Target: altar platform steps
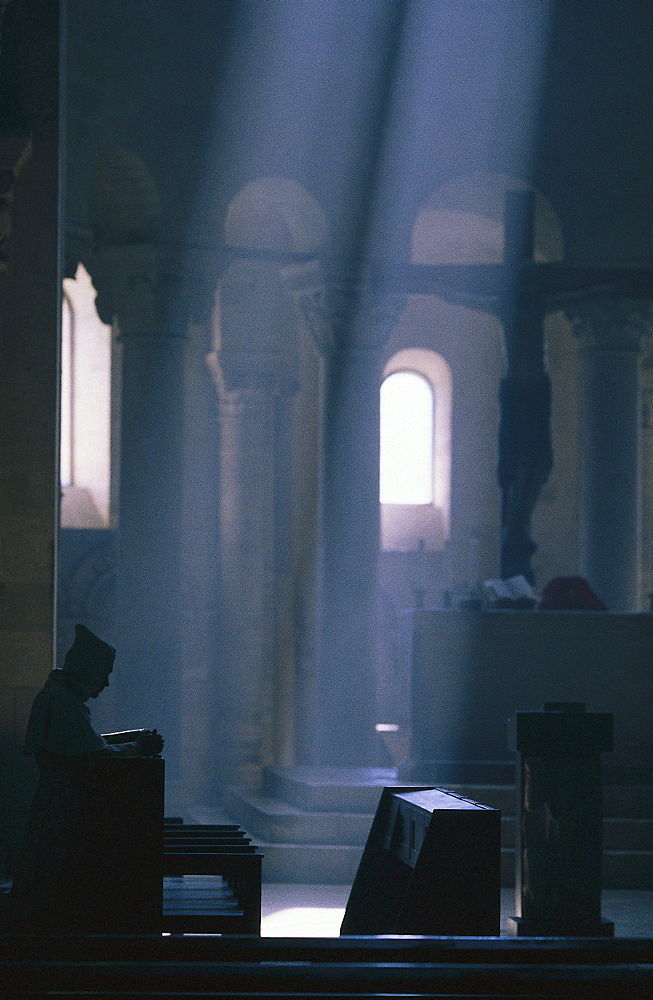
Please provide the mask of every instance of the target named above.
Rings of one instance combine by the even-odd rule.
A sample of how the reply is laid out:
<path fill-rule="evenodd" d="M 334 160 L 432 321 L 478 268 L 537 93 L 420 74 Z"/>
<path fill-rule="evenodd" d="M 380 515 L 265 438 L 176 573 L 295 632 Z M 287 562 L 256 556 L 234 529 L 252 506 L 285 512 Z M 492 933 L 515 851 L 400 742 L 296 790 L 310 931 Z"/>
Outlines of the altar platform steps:
<path fill-rule="evenodd" d="M 255 838 L 263 855 L 263 881 L 268 882 L 347 884 L 354 879 L 382 788 L 386 786 L 408 784 L 400 779 L 394 769 L 349 769 L 293 767 L 266 769 L 262 788 L 258 790 L 230 788 L 224 802 L 224 811 Z M 604 854 L 604 887 L 616 889 L 653 889 L 653 783 L 644 785 L 623 783 L 605 785 Z M 465 797 L 502 810 L 502 886 L 515 886 L 515 790 L 513 784 L 433 781 L 438 785 Z"/>

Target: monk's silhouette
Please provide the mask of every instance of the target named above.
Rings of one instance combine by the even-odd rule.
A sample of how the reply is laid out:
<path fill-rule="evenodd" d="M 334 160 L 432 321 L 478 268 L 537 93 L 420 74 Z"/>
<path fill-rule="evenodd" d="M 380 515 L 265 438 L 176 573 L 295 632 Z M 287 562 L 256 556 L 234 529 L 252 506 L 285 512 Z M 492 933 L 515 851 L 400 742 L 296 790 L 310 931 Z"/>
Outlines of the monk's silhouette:
<path fill-rule="evenodd" d="M 52 671 L 34 700 L 28 724 L 24 752 L 35 757 L 39 770 L 39 778 L 28 822 L 23 850 L 16 871 L 10 897 L 12 919 L 18 929 L 58 930 L 69 927 L 77 904 L 71 895 L 85 789 L 95 758 L 115 755 L 125 757 L 152 756 L 160 754 L 164 739 L 155 731 L 137 731 L 130 740 L 122 734 L 102 735 L 94 728 L 86 701 L 97 697 L 108 685 L 116 654 L 116 649 L 81 624 L 76 624 L 74 642 L 66 654 L 63 666 Z"/>

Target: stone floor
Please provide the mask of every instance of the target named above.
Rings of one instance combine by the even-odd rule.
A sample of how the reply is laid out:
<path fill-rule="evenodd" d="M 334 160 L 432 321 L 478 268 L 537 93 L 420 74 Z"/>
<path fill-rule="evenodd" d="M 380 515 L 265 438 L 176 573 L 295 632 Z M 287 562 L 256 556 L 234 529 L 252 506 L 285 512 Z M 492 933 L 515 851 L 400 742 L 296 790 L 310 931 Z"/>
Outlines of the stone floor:
<path fill-rule="evenodd" d="M 262 887 L 262 937 L 334 937 L 338 935 L 350 889 L 349 885 L 310 885 L 269 883 Z M 621 937 L 653 937 L 653 891 L 603 890 L 602 917 L 615 922 L 615 935 Z M 514 913 L 514 891 L 503 888 L 501 895 L 501 935 L 507 935 L 507 918 Z"/>

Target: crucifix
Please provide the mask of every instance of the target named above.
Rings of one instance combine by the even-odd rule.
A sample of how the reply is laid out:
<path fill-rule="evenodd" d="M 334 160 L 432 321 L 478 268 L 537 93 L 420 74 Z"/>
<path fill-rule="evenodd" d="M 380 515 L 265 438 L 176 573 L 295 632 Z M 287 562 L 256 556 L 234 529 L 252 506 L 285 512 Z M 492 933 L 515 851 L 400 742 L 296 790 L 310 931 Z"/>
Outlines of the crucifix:
<path fill-rule="evenodd" d="M 531 535 L 532 513 L 553 465 L 551 430 L 551 383 L 547 372 L 544 321 L 548 313 L 598 295 L 612 299 L 653 299 L 653 271 L 644 268 L 624 269 L 570 267 L 557 263 L 538 263 L 533 259 L 534 241 L 535 197 L 532 191 L 507 192 L 505 202 L 505 247 L 503 264 L 422 266 L 410 265 L 398 273 L 376 266 L 371 279 L 386 287 L 400 288 L 404 293 L 435 294 L 452 303 L 461 304 L 496 316 L 503 325 L 504 367 L 500 388 L 500 413 L 497 474 L 502 497 L 500 571 L 502 579 L 521 574 L 531 583 L 535 582 L 531 561 L 538 547 Z"/>

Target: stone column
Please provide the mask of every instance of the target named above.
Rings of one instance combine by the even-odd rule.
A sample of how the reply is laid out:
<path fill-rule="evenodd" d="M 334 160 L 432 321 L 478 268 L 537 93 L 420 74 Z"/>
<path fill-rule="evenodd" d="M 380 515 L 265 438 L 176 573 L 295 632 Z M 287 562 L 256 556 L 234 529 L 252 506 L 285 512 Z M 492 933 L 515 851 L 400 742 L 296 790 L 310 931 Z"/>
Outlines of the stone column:
<path fill-rule="evenodd" d="M 315 733 L 315 763 L 334 766 L 367 766 L 375 763 L 375 719 L 378 616 L 379 494 L 379 393 L 381 374 L 381 350 L 404 304 L 398 295 L 375 298 L 362 294 L 360 287 L 342 280 L 322 284 L 316 270 L 292 276 L 295 297 L 306 325 L 322 354 L 324 369 L 323 377 L 318 608 L 318 654 Z"/>
<path fill-rule="evenodd" d="M 220 283 L 214 315 L 214 349 L 207 359 L 217 389 L 219 422 L 219 514 L 218 543 L 220 566 L 219 646 L 221 659 L 214 706 L 219 752 L 215 767 L 220 784 L 259 785 L 263 767 L 292 757 L 292 650 L 280 638 L 284 622 L 293 617 L 285 598 L 284 581 L 288 574 L 291 501 L 288 449 L 288 415 L 296 385 L 296 319 L 280 279 L 278 266 L 264 262 L 241 260 L 233 263 Z"/>
<path fill-rule="evenodd" d="M 650 334 L 651 306 L 646 302 L 598 300 L 568 312 L 580 341 L 581 363 L 581 473 L 579 522 L 580 536 L 580 571 L 611 611 L 640 611 L 641 539 L 641 418 L 640 361 L 644 338 Z"/>
<path fill-rule="evenodd" d="M 0 677 L 0 799 L 3 808 L 0 826 L 0 878 L 10 878 L 21 841 L 36 778 L 33 760 L 21 754 L 32 699 L 53 665 L 58 504 L 57 406 L 60 299 L 59 136 L 58 87 L 60 64 L 58 44 L 60 13 L 57 0 L 33 0 L 29 3 L 2 4 L 0 57 Z"/>
<path fill-rule="evenodd" d="M 273 494 L 274 402 L 265 387 L 252 385 L 229 389 L 219 368 L 213 366 L 218 394 L 219 431 L 220 437 L 219 482 L 220 634 L 222 657 L 219 685 L 220 717 L 217 724 L 220 735 L 220 760 L 215 764 L 228 783 L 257 785 L 267 748 L 265 712 L 269 712 L 274 645 L 273 604 Z"/>
<path fill-rule="evenodd" d="M 146 243 L 132 246 L 106 245 L 97 250 L 90 264 L 98 295 L 98 310 L 105 322 L 110 315 L 118 326 L 121 349 L 120 464 L 118 531 L 117 618 L 114 640 L 118 650 L 114 680 L 120 727 L 156 727 L 165 736 L 168 791 L 178 801 L 181 696 L 180 677 L 181 579 L 180 564 L 184 329 L 170 323 L 156 287 L 155 246 Z"/>

